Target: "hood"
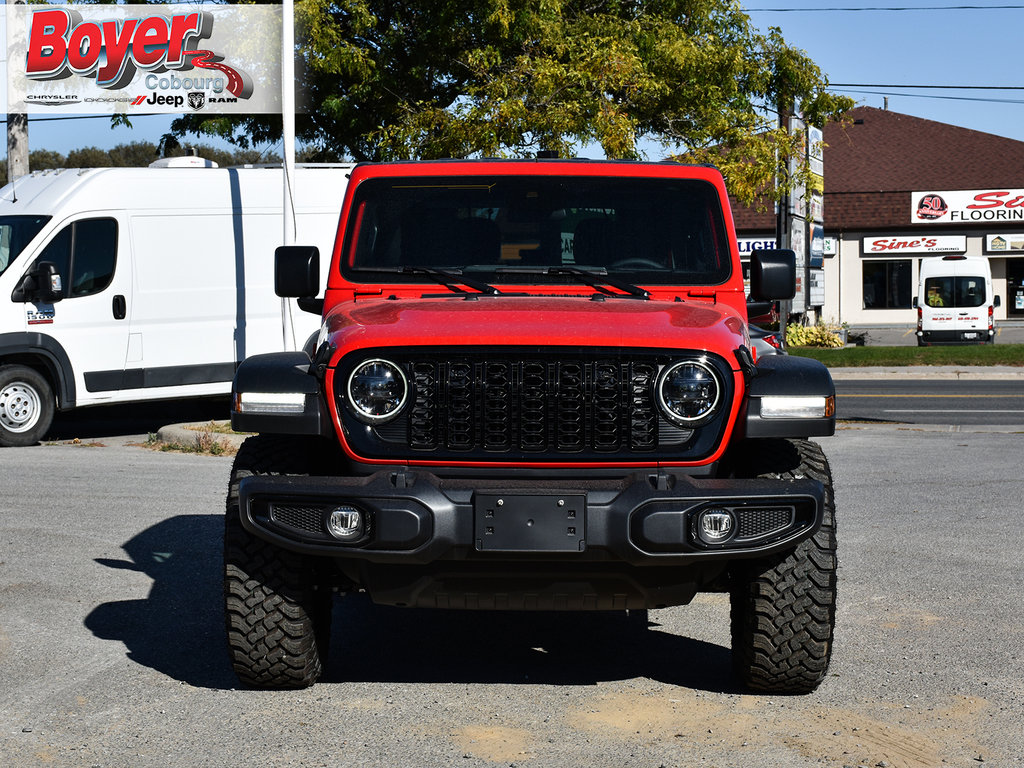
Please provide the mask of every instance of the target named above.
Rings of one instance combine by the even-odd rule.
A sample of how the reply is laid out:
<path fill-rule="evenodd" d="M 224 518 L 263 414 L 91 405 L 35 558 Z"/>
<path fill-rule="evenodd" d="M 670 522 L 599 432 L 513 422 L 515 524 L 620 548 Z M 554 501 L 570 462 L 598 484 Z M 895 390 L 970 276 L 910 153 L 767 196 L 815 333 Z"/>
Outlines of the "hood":
<path fill-rule="evenodd" d="M 599 302 L 586 297 L 474 296 L 470 299 L 455 296 L 442 298 L 379 299 L 338 305 L 327 317 L 328 331 L 335 347 L 344 350 L 384 346 L 462 346 L 489 347 L 505 345 L 526 346 L 578 346 L 642 348 L 688 348 L 716 352 L 734 363 L 732 351 L 746 342 L 743 321 L 725 304 L 611 298 Z"/>

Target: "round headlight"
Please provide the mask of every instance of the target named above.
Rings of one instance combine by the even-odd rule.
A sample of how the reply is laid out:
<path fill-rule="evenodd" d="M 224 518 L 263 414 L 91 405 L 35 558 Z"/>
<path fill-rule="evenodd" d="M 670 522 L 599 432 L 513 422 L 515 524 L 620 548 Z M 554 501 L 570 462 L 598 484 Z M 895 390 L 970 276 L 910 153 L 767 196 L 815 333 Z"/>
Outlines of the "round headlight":
<path fill-rule="evenodd" d="M 701 361 L 692 360 L 675 363 L 664 370 L 660 378 L 657 391 L 659 404 L 667 417 L 678 424 L 691 425 L 709 416 L 715 409 L 720 399 L 721 389 L 717 376 L 709 365 Z"/>
<path fill-rule="evenodd" d="M 380 359 L 373 359 L 362 363 L 355 368 L 349 377 L 347 391 L 349 402 L 358 417 L 365 421 L 376 423 L 385 421 L 397 415 L 406 402 L 408 391 L 408 385 L 404 373 L 396 364 Z"/>

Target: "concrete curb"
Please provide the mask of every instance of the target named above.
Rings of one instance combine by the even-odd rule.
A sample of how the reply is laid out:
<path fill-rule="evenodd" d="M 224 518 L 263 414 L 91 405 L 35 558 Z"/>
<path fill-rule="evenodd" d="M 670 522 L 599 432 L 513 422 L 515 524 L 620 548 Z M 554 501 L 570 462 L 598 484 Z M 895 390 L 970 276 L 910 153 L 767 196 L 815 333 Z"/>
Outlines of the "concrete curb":
<path fill-rule="evenodd" d="M 204 434 L 204 423 L 182 423 L 161 427 L 157 433 L 157 438 L 161 441 L 167 443 L 175 443 L 188 446 L 196 445 L 197 440 Z M 211 431 L 209 433 L 214 440 L 218 440 L 237 450 L 249 435 L 215 432 Z M 226 420 L 211 422 L 219 426 L 229 426 L 230 422 Z"/>

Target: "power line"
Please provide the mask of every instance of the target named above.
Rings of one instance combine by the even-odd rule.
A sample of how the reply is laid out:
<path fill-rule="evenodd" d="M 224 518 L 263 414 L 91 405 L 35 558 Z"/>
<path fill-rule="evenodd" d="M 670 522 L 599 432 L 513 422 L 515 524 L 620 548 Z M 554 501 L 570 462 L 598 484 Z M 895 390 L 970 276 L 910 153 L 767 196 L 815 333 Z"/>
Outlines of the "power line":
<path fill-rule="evenodd" d="M 1024 90 L 1024 86 L 995 86 L 987 85 L 983 86 L 973 85 L 931 85 L 897 84 L 853 83 L 829 83 L 829 88 L 891 88 L 924 89 L 963 90 Z"/>
<path fill-rule="evenodd" d="M 943 100 L 967 101 L 974 102 L 998 104 L 1024 104 L 1024 99 L 1005 99 L 985 98 L 965 96 L 901 93 L 890 91 L 860 90 L 854 89 L 842 89 L 844 93 L 866 94 L 871 95 L 894 96 L 905 98 L 921 98 Z M 835 90 L 834 86 L 829 85 L 828 90 Z"/>
<path fill-rule="evenodd" d="M 1024 5 L 1000 5 L 996 6 L 984 5 L 930 6 L 923 6 L 909 7 L 905 6 L 895 7 L 821 7 L 803 8 L 781 7 L 769 8 L 744 8 L 745 12 L 800 13 L 825 12 L 887 12 L 920 11 L 967 10 L 1023 10 Z"/>

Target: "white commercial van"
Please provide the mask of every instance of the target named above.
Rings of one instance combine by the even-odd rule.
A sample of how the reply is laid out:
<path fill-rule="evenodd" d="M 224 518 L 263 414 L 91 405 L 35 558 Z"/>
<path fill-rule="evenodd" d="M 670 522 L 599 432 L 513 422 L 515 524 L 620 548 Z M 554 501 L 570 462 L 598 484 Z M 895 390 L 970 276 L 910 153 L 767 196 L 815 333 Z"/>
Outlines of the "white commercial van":
<path fill-rule="evenodd" d="M 0 446 L 35 444 L 47 432 L 55 411 L 99 404 L 229 394 L 235 367 L 248 355 L 301 348 L 318 329 L 320 319 L 274 293 L 274 249 L 283 242 L 283 171 L 279 167 L 170 167 L 37 171 L 0 190 Z M 315 244 L 330 253 L 351 165 L 297 166 L 293 180 L 296 242 Z"/>
<path fill-rule="evenodd" d="M 939 344 L 966 344 L 995 343 L 994 308 L 1000 306 L 1000 299 L 993 291 L 990 266 L 987 258 L 950 255 L 926 258 L 921 265 L 918 290 L 914 303 L 918 313 L 917 337 L 919 346 Z"/>

